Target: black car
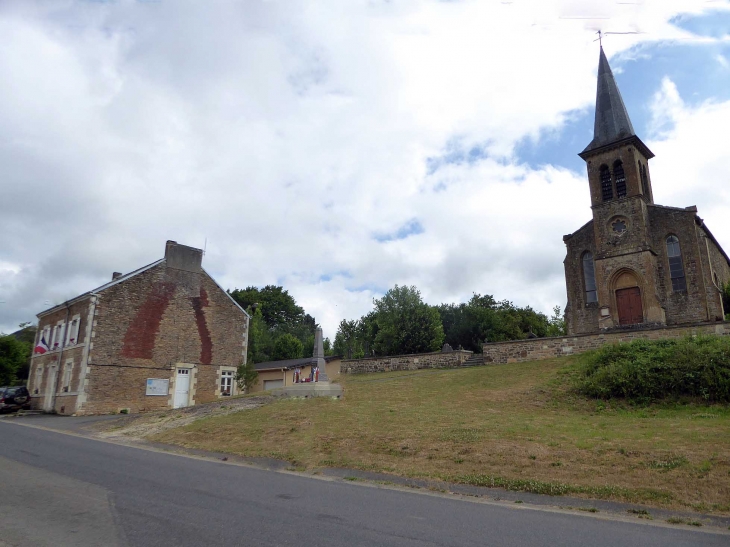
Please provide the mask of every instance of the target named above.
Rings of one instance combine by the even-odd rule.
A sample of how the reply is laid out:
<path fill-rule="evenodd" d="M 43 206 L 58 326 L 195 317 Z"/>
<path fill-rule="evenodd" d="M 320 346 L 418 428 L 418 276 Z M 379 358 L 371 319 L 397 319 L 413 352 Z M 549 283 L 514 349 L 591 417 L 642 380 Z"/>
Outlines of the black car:
<path fill-rule="evenodd" d="M 30 409 L 30 394 L 25 386 L 17 386 L 13 387 L 0 387 L 0 412 L 10 412 L 22 409 Z"/>

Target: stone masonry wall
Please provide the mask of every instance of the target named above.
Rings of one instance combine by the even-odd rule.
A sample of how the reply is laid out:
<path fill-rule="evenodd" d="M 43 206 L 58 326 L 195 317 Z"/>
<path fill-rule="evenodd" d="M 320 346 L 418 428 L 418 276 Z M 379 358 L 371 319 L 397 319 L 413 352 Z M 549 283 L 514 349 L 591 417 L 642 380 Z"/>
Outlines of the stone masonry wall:
<path fill-rule="evenodd" d="M 31 396 L 31 407 L 35 410 L 50 410 L 52 405 L 56 410 L 64 407 L 65 414 L 66 406 L 70 409 L 75 406 L 75 401 L 60 401 L 71 397 L 75 397 L 78 393 L 81 382 L 81 367 L 84 345 L 75 345 L 61 350 L 52 351 L 42 355 L 36 355 L 32 358 L 27 386 Z M 63 381 L 64 369 L 67 363 L 71 366 L 71 379 L 68 391 L 64 391 Z"/>
<path fill-rule="evenodd" d="M 628 342 L 637 339 L 656 340 L 670 338 L 680 338 L 691 335 L 713 334 L 720 335 L 730 335 L 730 322 L 719 322 L 715 323 L 667 327 L 654 329 L 622 331 L 600 334 L 589 334 L 573 336 L 531 339 L 483 344 L 484 360 L 486 364 L 501 364 L 545 359 L 580 353 L 600 347 L 605 344 L 612 343 Z"/>
<path fill-rule="evenodd" d="M 590 252 L 595 257 L 596 252 L 594 242 L 593 220 L 571 235 L 563 237 L 567 248 L 567 253 L 564 262 L 568 303 L 565 314 L 568 332 L 576 334 L 595 332 L 599 329 L 599 302 L 587 303 L 586 298 L 584 274 L 583 269 L 583 253 Z"/>
<path fill-rule="evenodd" d="M 705 286 L 707 281 L 702 264 L 702 250 L 698 244 L 698 235 L 695 222 L 696 210 L 691 208 L 687 210 L 651 205 L 649 209 L 652 229 L 652 247 L 657 254 L 657 265 L 656 280 L 658 297 L 666 312 L 666 324 L 672 325 L 698 321 L 716 320 L 714 316 L 708 318 L 707 300 Z M 667 254 L 666 238 L 674 234 L 679 240 L 683 266 L 688 290 L 675 292 L 672 285 Z"/>
<path fill-rule="evenodd" d="M 451 352 L 440 352 L 357 359 L 343 360 L 340 367 L 341 373 L 349 373 L 353 374 L 362 373 L 382 372 L 436 368 L 450 368 L 459 367 L 472 356 L 473 352 L 465 350 L 455 350 Z"/>
<path fill-rule="evenodd" d="M 50 331 L 60 322 L 64 323 L 63 341 L 54 348 L 49 336 L 46 340 L 50 350 L 44 354 L 33 354 L 31 361 L 27 386 L 31 395 L 31 407 L 36 410 L 50 409 L 51 404 L 59 410 L 62 406 L 65 412 L 67 407 L 71 410 L 75 405 L 75 401 L 71 401 L 68 397 L 74 397 L 78 392 L 84 352 L 86 327 L 88 315 L 89 300 L 85 299 L 42 316 L 39 321 L 35 344 L 39 342 L 47 326 Z M 66 335 L 74 318 L 80 321 L 77 339 L 64 346 Z M 68 363 L 71 367 L 71 380 L 68 391 L 63 391 L 63 380 L 64 368 Z M 65 397 L 71 405 L 58 400 Z"/>
<path fill-rule="evenodd" d="M 163 263 L 104 290 L 98 296 L 88 361 L 89 365 L 86 379 L 85 400 L 77 412 L 86 414 L 117 412 L 124 407 L 136 412 L 170 407 L 173 402 L 177 366 L 190 369 L 190 405 L 213 401 L 220 396 L 219 381 L 221 367 L 235 367 L 246 357 L 248 320 L 246 316 L 204 271 L 186 271 L 170 268 Z M 146 396 L 146 382 L 148 378 L 169 379 L 169 396 Z"/>

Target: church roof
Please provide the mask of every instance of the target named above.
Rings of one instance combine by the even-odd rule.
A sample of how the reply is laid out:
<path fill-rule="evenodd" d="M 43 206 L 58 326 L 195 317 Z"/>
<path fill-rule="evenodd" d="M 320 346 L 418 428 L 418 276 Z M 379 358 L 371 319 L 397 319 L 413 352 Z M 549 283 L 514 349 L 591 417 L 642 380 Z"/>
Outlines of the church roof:
<path fill-rule="evenodd" d="M 582 155 L 607 145 L 633 137 L 637 138 L 619 90 L 605 54 L 601 46 L 600 50 L 597 83 L 596 106 L 594 128 L 594 137 L 590 144 L 583 150 Z"/>

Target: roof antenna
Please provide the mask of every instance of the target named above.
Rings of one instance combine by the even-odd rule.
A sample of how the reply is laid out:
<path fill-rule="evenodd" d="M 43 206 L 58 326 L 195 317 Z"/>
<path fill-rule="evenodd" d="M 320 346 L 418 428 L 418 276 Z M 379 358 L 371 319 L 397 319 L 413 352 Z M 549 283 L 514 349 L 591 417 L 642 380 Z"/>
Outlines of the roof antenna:
<path fill-rule="evenodd" d="M 639 31 L 617 32 L 603 32 L 599 29 L 596 33 L 598 34 L 598 38 L 593 41 L 599 41 L 599 45 L 602 49 L 602 37 L 606 35 L 613 34 L 611 35 L 624 34 L 645 34 L 645 32 Z"/>

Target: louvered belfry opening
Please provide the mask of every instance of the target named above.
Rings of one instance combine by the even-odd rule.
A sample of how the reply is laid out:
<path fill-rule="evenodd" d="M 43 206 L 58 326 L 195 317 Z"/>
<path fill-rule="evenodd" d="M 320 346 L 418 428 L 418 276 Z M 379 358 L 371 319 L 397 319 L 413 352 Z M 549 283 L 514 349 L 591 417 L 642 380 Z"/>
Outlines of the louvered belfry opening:
<path fill-rule="evenodd" d="M 622 162 L 618 159 L 614 164 L 614 177 L 616 188 L 616 196 L 619 198 L 626 196 L 626 179 Z"/>
<path fill-rule="evenodd" d="M 602 165 L 600 168 L 600 177 L 602 197 L 602 201 L 609 201 L 613 199 L 613 190 L 610 171 L 607 165 Z"/>

